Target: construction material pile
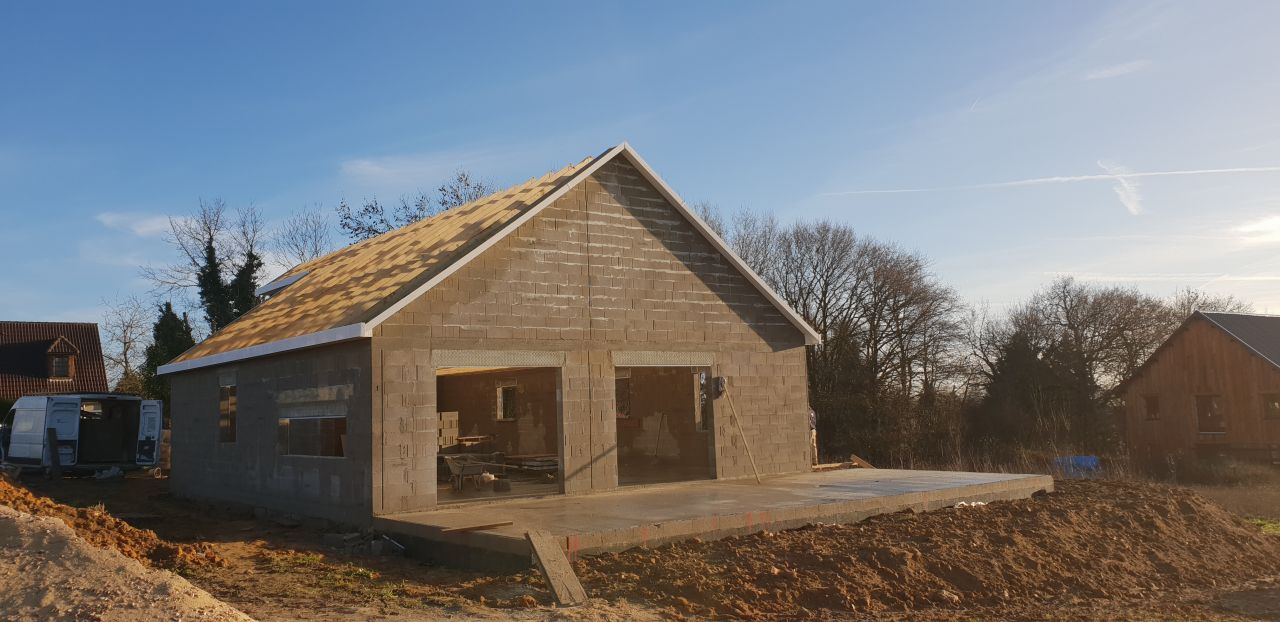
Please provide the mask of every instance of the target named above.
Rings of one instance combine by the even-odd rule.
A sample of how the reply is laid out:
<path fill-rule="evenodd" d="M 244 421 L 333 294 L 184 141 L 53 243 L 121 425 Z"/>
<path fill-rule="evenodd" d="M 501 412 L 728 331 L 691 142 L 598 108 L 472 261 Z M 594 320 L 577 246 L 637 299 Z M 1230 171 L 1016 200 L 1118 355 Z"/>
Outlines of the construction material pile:
<path fill-rule="evenodd" d="M 967 614 L 1076 604 L 1085 599 L 1146 600 L 1190 587 L 1223 587 L 1280 572 L 1280 540 L 1186 489 L 1120 482 L 1060 481 L 1058 492 L 1031 499 L 877 517 L 854 525 L 826 525 L 705 542 L 678 543 L 655 549 L 637 549 L 578 561 L 575 567 L 592 597 L 643 599 L 680 613 L 719 618 L 824 617 L 827 610 L 878 613 L 963 609 Z"/>
<path fill-rule="evenodd" d="M 177 620 L 216 622 L 252 622 L 250 618 L 172 573 L 148 567 L 113 550 L 89 544 L 65 523 L 52 517 L 42 517 L 0 506 L 0 551 L 6 562 L 0 565 L 0 608 L 5 620 L 36 621 L 163 622 Z"/>
<path fill-rule="evenodd" d="M 225 561 L 215 553 L 213 548 L 206 543 L 187 544 L 170 542 L 159 538 L 152 530 L 136 528 L 108 514 L 102 507 L 76 508 L 56 502 L 49 498 L 35 495 L 20 485 L 0 479 L 0 504 L 29 514 L 60 519 L 83 539 L 96 546 L 115 549 L 124 555 L 150 566 L 169 569 L 225 565 Z"/>

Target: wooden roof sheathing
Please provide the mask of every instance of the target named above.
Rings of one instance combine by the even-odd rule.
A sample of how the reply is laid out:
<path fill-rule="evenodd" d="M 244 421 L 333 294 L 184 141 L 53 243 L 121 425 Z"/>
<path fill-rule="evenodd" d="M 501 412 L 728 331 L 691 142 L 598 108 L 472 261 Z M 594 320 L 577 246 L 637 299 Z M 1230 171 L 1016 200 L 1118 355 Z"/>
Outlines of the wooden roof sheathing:
<path fill-rule="evenodd" d="M 354 325 L 367 321 L 481 241 L 510 222 L 572 178 L 575 173 L 595 160 L 589 158 L 560 170 L 353 245 L 299 265 L 277 279 L 281 280 L 301 273 L 305 275 L 217 333 L 180 355 L 173 364 Z"/>
<path fill-rule="evenodd" d="M 624 157 L 735 267 L 804 335 L 806 344 L 821 343 L 822 337 L 763 281 L 625 142 L 605 152 L 560 170 L 296 266 L 261 289 L 276 293 L 250 312 L 158 370 L 162 375 L 307 347 L 370 336 L 377 325 L 521 225 L 614 157 Z"/>

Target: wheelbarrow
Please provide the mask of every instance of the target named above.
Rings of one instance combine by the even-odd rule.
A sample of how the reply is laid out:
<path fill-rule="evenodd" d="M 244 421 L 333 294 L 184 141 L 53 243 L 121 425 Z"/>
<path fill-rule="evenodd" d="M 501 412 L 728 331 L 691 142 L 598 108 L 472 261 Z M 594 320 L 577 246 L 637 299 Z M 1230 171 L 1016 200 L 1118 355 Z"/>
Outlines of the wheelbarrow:
<path fill-rule="evenodd" d="M 443 456 L 444 460 L 450 471 L 453 490 L 462 491 L 466 479 L 470 478 L 477 491 L 481 490 L 480 481 L 480 475 L 484 473 L 488 463 L 478 460 L 470 456 Z"/>

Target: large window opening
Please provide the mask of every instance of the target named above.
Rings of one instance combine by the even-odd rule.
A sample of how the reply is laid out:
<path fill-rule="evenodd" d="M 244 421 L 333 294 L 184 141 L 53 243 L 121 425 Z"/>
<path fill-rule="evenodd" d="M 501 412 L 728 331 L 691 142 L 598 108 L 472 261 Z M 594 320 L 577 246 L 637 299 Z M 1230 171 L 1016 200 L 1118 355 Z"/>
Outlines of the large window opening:
<path fill-rule="evenodd" d="M 438 502 L 447 503 L 513 496 L 547 495 L 561 493 L 559 441 L 560 402 L 559 369 L 542 367 L 474 368 L 437 368 L 438 454 Z"/>
<path fill-rule="evenodd" d="M 1196 395 L 1196 404 L 1198 432 L 1204 434 L 1222 434 L 1226 432 L 1226 424 L 1221 408 L 1221 401 L 1218 395 Z"/>
<path fill-rule="evenodd" d="M 623 485 L 660 483 L 714 478 L 712 427 L 713 403 L 709 397 L 710 369 L 703 367 L 617 367 L 614 371 L 619 483 Z"/>

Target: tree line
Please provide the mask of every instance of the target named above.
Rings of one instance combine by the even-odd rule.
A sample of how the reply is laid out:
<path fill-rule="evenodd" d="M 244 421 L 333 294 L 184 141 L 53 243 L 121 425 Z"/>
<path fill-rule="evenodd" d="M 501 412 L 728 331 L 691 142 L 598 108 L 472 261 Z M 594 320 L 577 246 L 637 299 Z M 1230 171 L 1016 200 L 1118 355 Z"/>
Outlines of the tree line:
<path fill-rule="evenodd" d="M 1027 449 L 1108 453 L 1121 449 L 1116 390 L 1194 310 L 1248 312 L 1251 306 L 1235 298 L 1186 289 L 1163 299 L 1131 287 L 1095 284 L 1062 275 L 1002 313 L 964 303 L 954 289 L 939 280 L 924 255 L 856 233 L 849 225 L 827 221 L 781 224 L 768 214 L 741 212 L 727 217 L 708 203 L 696 210 L 763 279 L 823 336 L 823 343 L 808 349 L 810 402 L 816 413 L 821 455 L 836 461 L 854 453 L 873 462 L 892 465 L 944 464 L 973 453 L 1000 458 Z"/>

